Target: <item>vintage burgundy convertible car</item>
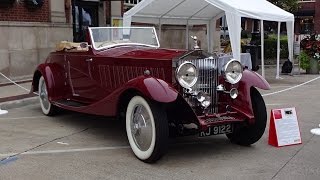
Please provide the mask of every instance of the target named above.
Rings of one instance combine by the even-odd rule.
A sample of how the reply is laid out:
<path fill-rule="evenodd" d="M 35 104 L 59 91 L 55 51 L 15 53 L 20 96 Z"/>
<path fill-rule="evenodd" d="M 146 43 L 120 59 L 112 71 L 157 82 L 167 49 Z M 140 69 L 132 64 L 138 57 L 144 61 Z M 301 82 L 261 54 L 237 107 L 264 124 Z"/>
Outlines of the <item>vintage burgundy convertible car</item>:
<path fill-rule="evenodd" d="M 39 65 L 34 74 L 33 81 L 33 91 L 39 93 L 41 107 L 44 114 L 49 116 L 54 114 L 58 108 L 66 109 L 84 113 L 114 117 L 125 120 L 127 134 L 130 146 L 137 158 L 145 162 L 155 162 L 166 152 L 169 136 L 199 135 L 200 137 L 221 134 L 225 134 L 232 142 L 242 145 L 251 145 L 260 139 L 265 130 L 267 115 L 264 101 L 257 88 L 268 90 L 270 85 L 260 75 L 243 67 L 239 61 L 233 59 L 223 65 L 216 56 L 197 48 L 191 51 L 159 48 L 159 43 L 155 29 L 138 27 L 124 28 L 99 27 L 97 28 L 90 28 L 87 36 L 88 42 L 82 43 L 61 42 L 56 51 L 51 53 L 43 64 Z"/>

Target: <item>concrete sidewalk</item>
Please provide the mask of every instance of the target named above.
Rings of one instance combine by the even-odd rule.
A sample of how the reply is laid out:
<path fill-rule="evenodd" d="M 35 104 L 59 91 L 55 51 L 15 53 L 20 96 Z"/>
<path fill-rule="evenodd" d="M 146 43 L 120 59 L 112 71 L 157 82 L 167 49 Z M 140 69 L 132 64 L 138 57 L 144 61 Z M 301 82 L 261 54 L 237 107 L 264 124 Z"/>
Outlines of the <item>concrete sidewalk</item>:
<path fill-rule="evenodd" d="M 30 92 L 29 90 L 29 92 L 24 89 L 21 88 L 13 84 L 9 85 L 0 86 L 0 99 L 3 98 L 5 98 L 15 96 L 26 94 L 29 94 Z M 19 84 L 21 86 L 25 88 L 30 90 L 31 88 L 31 86 L 32 82 L 28 82 Z"/>
<path fill-rule="evenodd" d="M 24 83 L 19 83 L 19 85 L 25 88 L 25 89 L 21 89 L 23 88 L 17 86 L 17 85 L 5 83 L 0 84 L 0 108 L 6 109 L 18 107 L 32 103 L 34 101 L 32 97 L 35 97 L 35 95 L 26 90 L 27 89 L 30 90 L 32 82 L 26 82 Z"/>
<path fill-rule="evenodd" d="M 300 72 L 298 67 L 295 67 L 293 75 L 287 74 L 282 74 L 281 71 L 281 65 L 280 68 L 280 79 L 276 79 L 276 66 L 266 66 L 265 71 L 265 78 L 271 85 L 274 84 L 297 84 L 305 82 L 315 77 L 319 76 L 319 74 L 312 75 L 310 74 L 306 74 L 304 70 L 300 69 Z M 261 75 L 261 70 L 260 68 L 257 72 L 257 73 Z"/>

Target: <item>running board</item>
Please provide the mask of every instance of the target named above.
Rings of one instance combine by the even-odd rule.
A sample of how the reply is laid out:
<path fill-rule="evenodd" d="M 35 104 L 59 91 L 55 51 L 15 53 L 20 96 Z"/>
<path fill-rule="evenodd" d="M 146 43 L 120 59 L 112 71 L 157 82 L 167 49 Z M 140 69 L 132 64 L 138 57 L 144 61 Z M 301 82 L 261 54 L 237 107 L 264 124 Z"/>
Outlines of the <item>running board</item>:
<path fill-rule="evenodd" d="M 82 107 L 87 106 L 87 104 L 81 103 L 76 101 L 68 100 L 60 100 L 55 103 L 65 106 L 74 107 Z"/>

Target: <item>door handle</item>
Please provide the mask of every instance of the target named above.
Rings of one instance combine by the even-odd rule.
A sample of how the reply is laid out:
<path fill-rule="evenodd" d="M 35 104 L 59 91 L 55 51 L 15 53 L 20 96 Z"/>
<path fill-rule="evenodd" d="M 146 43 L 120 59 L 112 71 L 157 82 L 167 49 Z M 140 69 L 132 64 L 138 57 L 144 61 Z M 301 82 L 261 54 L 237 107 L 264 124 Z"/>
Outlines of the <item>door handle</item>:
<path fill-rule="evenodd" d="M 86 62 L 92 62 L 94 60 L 91 58 L 87 59 L 86 58 Z"/>

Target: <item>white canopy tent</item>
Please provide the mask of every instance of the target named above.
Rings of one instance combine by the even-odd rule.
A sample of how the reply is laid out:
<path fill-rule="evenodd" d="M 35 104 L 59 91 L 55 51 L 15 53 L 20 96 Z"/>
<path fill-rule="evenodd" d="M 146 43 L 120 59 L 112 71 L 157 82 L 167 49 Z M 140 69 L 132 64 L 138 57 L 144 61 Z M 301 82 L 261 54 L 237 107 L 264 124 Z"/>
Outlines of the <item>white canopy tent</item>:
<path fill-rule="evenodd" d="M 262 32 L 261 39 L 262 74 L 264 77 L 264 43 L 263 20 L 279 22 L 279 27 L 281 22 L 286 22 L 287 24 L 289 59 L 293 62 L 293 44 L 294 22 L 294 15 L 283 10 L 265 0 L 143 0 L 124 14 L 123 23 L 125 27 L 130 27 L 132 22 L 159 24 L 160 29 L 161 29 L 161 24 L 186 25 L 187 27 L 187 31 L 186 35 L 188 36 L 188 25 L 194 25 L 207 24 L 207 31 L 208 48 L 211 53 L 213 50 L 213 28 L 215 25 L 216 20 L 226 15 L 227 22 L 233 55 L 233 57 L 240 60 L 241 48 L 241 18 L 244 17 L 262 20 L 261 21 L 261 28 Z M 280 27 L 278 29 L 277 73 L 276 78 L 279 78 L 280 50 Z M 190 37 L 186 37 L 187 46 Z M 160 30 L 159 36 L 161 37 L 161 30 Z"/>

